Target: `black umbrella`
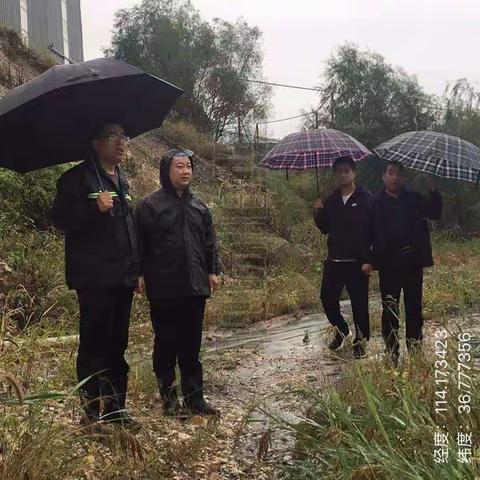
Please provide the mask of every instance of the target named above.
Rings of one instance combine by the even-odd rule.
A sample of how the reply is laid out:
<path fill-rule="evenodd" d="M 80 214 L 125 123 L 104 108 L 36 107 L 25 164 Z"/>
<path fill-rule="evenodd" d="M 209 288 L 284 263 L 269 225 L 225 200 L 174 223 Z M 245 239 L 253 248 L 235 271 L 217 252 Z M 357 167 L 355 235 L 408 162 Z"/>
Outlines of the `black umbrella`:
<path fill-rule="evenodd" d="M 122 61 L 110 58 L 102 58 L 77 64 L 55 66 L 33 80 L 9 92 L 0 102 L 0 166 L 20 172 L 25 172 L 53 165 L 84 159 L 90 155 L 92 135 L 105 123 L 120 123 L 131 138 L 160 126 L 168 112 L 184 91 L 168 83 Z"/>

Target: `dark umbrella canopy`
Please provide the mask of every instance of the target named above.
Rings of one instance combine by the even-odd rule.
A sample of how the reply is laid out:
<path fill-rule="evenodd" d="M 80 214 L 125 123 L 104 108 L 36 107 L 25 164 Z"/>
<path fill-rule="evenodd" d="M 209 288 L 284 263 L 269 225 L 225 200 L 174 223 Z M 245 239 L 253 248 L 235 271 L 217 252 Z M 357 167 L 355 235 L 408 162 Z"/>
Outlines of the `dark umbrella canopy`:
<path fill-rule="evenodd" d="M 55 66 L 33 80 L 13 90 L 0 100 L 0 166 L 21 172 L 25 172 L 53 165 L 85 159 L 91 152 L 92 135 L 105 123 L 119 123 L 124 127 L 126 134 L 132 138 L 160 126 L 168 113 L 183 91 L 172 85 L 122 61 L 110 58 L 103 58 L 77 64 Z"/>
<path fill-rule="evenodd" d="M 349 156 L 355 161 L 359 161 L 371 155 L 370 151 L 356 139 L 343 132 L 332 129 L 322 129 L 318 130 L 310 130 L 293 133 L 287 136 L 278 144 L 270 150 L 260 163 L 260 166 L 271 169 L 291 169 L 296 170 L 313 169 L 325 167 L 331 167 L 335 159 L 345 156 Z"/>
<path fill-rule="evenodd" d="M 473 144 L 457 137 L 441 133 L 429 131 L 415 131 L 401 134 L 381 144 L 374 150 L 381 159 L 388 161 L 397 161 L 406 167 L 422 171 L 442 177 L 478 182 L 480 178 L 480 149 Z"/>

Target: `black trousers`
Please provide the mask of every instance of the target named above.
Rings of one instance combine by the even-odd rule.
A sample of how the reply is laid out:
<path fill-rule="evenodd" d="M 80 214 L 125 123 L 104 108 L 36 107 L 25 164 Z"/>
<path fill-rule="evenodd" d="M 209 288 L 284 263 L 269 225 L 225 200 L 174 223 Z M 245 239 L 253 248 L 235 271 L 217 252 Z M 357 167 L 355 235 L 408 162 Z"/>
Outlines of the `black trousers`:
<path fill-rule="evenodd" d="M 192 296 L 183 298 L 152 300 L 150 302 L 151 320 L 155 335 L 153 355 L 153 368 L 159 381 L 161 393 L 166 395 L 175 382 L 175 368 L 178 360 L 181 377 L 181 384 L 183 396 L 186 401 L 203 398 L 203 376 L 202 365 L 199 359 L 202 337 L 202 331 L 206 300 L 205 297 L 196 297 Z"/>
<path fill-rule="evenodd" d="M 383 269 L 379 271 L 380 287 L 383 307 L 382 320 L 382 333 L 388 353 L 398 355 L 399 351 L 399 304 L 400 294 L 403 289 L 404 296 L 405 315 L 406 323 L 406 343 L 409 350 L 419 345 L 423 337 L 422 332 L 423 323 L 422 306 L 423 274 L 423 269 L 418 267 L 406 268 L 400 268 Z"/>
<path fill-rule="evenodd" d="M 100 412 L 100 397 L 104 400 L 104 414 L 125 408 L 127 385 L 127 376 L 129 368 L 124 356 L 128 343 L 129 324 L 133 293 L 133 288 L 98 288 L 78 289 L 77 293 L 80 309 L 80 341 L 77 359 L 77 373 L 79 382 L 93 375 L 92 379 L 87 382 L 81 390 L 82 397 L 87 414 L 98 416 Z"/>
<path fill-rule="evenodd" d="M 320 295 L 323 307 L 326 315 L 331 324 L 336 327 L 344 334 L 349 333 L 349 328 L 340 310 L 340 296 L 345 286 L 351 301 L 355 331 L 355 338 L 359 339 L 363 338 L 367 340 L 370 338 L 368 293 L 369 295 L 369 277 L 362 273 L 360 262 L 334 262 L 326 260 L 324 264 L 323 276 Z"/>

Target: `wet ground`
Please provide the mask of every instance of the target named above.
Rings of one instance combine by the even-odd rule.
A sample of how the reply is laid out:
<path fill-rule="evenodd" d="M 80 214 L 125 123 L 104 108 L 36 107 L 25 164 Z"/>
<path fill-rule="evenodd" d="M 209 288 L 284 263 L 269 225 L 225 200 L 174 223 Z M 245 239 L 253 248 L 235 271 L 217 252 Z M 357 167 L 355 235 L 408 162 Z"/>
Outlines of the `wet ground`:
<path fill-rule="evenodd" d="M 251 465 L 251 478 L 276 478 L 282 468 L 292 462 L 295 445 L 293 426 L 302 420 L 311 400 L 303 401 L 301 392 L 307 390 L 320 394 L 326 387 L 338 384 L 345 367 L 359 361 L 352 358 L 351 343 L 340 352 L 333 354 L 326 349 L 332 333 L 324 314 L 309 314 L 298 318 L 286 317 L 269 322 L 248 331 L 237 332 L 222 338 L 205 342 L 205 356 L 210 369 L 207 374 L 213 381 L 215 388 L 211 398 L 225 411 L 234 408 L 239 415 L 244 415 L 245 421 L 236 438 L 233 454 L 240 466 Z M 369 357 L 383 359 L 383 342 L 376 327 L 374 335 L 369 343 Z M 472 335 L 472 349 L 479 349 L 478 318 L 472 318 L 467 323 Z M 428 349 L 436 329 L 442 327 L 434 322 L 429 322 L 425 327 Z M 351 325 L 351 311 L 348 301 L 342 304 L 343 313 Z M 459 329 L 457 323 L 465 323 L 465 319 L 450 319 L 451 331 Z M 263 477 L 262 469 L 266 469 Z"/>
<path fill-rule="evenodd" d="M 349 349 L 343 354 L 332 356 L 325 347 L 330 338 L 328 322 L 324 314 L 309 314 L 298 318 L 288 317 L 273 320 L 251 330 L 238 332 L 220 339 L 205 342 L 204 354 L 210 369 L 206 376 L 210 375 L 216 390 L 211 397 L 223 410 L 233 408 L 243 413 L 244 423 L 238 432 L 234 454 L 242 465 L 251 463 L 253 478 L 262 478 L 259 468 L 266 468 L 268 472 L 264 478 L 275 478 L 275 472 L 291 462 L 295 444 L 293 426 L 302 420 L 305 410 L 309 405 L 302 400 L 301 391 L 313 389 L 318 392 L 327 384 L 338 381 L 344 354 L 351 361 Z"/>
<path fill-rule="evenodd" d="M 322 333 L 328 325 L 328 322 L 324 316 L 319 314 L 306 315 L 297 319 L 285 317 L 286 322 L 272 327 L 256 328 L 242 331 L 224 338 L 206 343 L 204 350 L 209 354 L 229 349 L 244 348 L 256 348 L 261 350 L 268 355 L 277 355 L 291 350 L 297 348 L 304 347 L 308 344 L 318 344 Z"/>
<path fill-rule="evenodd" d="M 292 463 L 295 449 L 294 426 L 303 419 L 312 402 L 312 396 L 307 399 L 301 394 L 307 391 L 320 395 L 330 386 L 337 388 L 344 372 L 354 364 L 350 344 L 337 354 L 328 351 L 327 346 L 332 334 L 328 322 L 323 314 L 298 314 L 273 319 L 239 331 L 224 332 L 206 331 L 204 340 L 203 361 L 205 369 L 205 393 L 208 400 L 222 410 L 220 422 L 194 417 L 186 422 L 162 417 L 154 375 L 151 371 L 151 345 L 152 337 L 149 325 L 137 329 L 132 345 L 139 347 L 129 354 L 132 385 L 128 406 L 143 426 L 137 440 L 147 449 L 154 442 L 159 462 L 174 464 L 172 468 L 176 473 L 166 477 L 177 480 L 235 480 L 246 479 L 253 480 L 278 479 L 284 466 Z M 472 334 L 472 349 L 480 355 L 479 329 L 480 317 L 471 317 L 466 324 L 464 319 L 449 319 L 453 329 L 468 331 Z M 383 346 L 377 324 L 373 330 L 375 334 L 369 346 L 369 359 L 382 357 Z M 439 325 L 429 320 L 425 327 L 425 335 L 430 344 Z M 348 302 L 343 302 L 342 309 L 351 326 L 351 311 Z M 79 420 L 70 414 L 63 420 L 74 429 Z M 371 316 L 377 322 L 379 317 L 378 312 Z"/>

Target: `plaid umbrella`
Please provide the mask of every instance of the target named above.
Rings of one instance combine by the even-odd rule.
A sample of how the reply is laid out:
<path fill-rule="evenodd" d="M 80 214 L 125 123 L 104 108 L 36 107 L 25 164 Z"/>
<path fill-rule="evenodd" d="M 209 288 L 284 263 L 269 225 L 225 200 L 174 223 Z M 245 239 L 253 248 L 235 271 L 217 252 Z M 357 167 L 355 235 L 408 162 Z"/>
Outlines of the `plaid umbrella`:
<path fill-rule="evenodd" d="M 480 149 L 473 144 L 457 137 L 441 133 L 429 131 L 415 131 L 401 134 L 381 144 L 374 150 L 381 159 L 388 161 L 397 161 L 406 167 L 422 171 L 442 177 L 476 182 L 480 181 Z"/>
<path fill-rule="evenodd" d="M 285 137 L 281 142 L 271 149 L 261 161 L 260 166 L 265 168 L 286 170 L 288 180 L 288 169 L 296 170 L 315 169 L 317 173 L 317 189 L 319 189 L 318 180 L 318 168 L 331 167 L 336 158 L 348 156 L 355 161 L 359 161 L 371 155 L 370 151 L 356 139 L 343 132 L 332 129 L 322 129 L 320 130 L 310 130 L 293 133 Z"/>
<path fill-rule="evenodd" d="M 332 129 L 324 129 L 322 130 L 310 130 L 293 133 L 287 136 L 278 144 L 269 151 L 260 163 L 260 166 L 271 169 L 289 169 L 300 170 L 325 167 L 331 167 L 335 159 L 344 156 L 349 156 L 355 161 L 359 161 L 371 155 L 370 151 L 358 141 L 346 133 Z"/>

